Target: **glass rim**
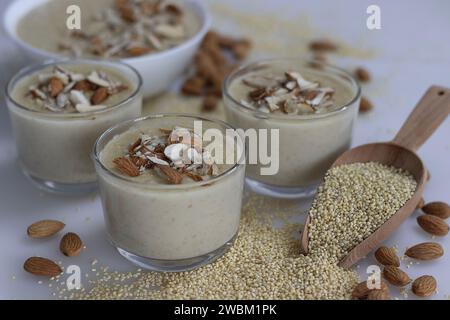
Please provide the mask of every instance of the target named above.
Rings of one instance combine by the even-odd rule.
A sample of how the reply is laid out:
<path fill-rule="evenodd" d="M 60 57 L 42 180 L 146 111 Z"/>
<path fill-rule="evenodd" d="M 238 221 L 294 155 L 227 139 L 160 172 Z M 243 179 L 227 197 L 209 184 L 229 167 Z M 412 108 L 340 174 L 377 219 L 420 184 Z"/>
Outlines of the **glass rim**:
<path fill-rule="evenodd" d="M 132 178 L 121 175 L 113 171 L 105 166 L 100 159 L 100 154 L 103 149 L 99 151 L 99 146 L 101 142 L 112 134 L 118 129 L 126 127 L 131 128 L 134 124 L 151 119 L 172 118 L 184 118 L 195 119 L 221 125 L 225 129 L 237 130 L 235 128 L 224 121 L 206 116 L 183 113 L 175 113 L 171 114 L 161 114 L 149 115 L 130 120 L 124 121 L 111 127 L 101 134 L 96 141 L 93 148 L 92 157 L 96 165 L 109 175 L 115 178 L 137 186 L 143 186 L 147 189 L 156 189 L 177 190 L 193 188 L 206 186 L 214 183 L 223 178 L 232 174 L 244 165 L 241 161 L 243 157 L 245 162 L 245 145 L 240 136 L 238 135 L 242 149 L 242 154 L 241 159 L 237 160 L 233 166 L 210 180 L 185 184 L 174 185 L 170 184 L 149 184 L 145 182 L 133 180 Z"/>
<path fill-rule="evenodd" d="M 223 97 L 232 101 L 234 105 L 230 107 L 243 111 L 250 112 L 256 117 L 263 119 L 286 120 L 312 120 L 334 116 L 347 110 L 361 97 L 361 87 L 357 80 L 348 72 L 340 68 L 318 60 L 313 59 L 293 58 L 273 58 L 259 60 L 242 65 L 227 76 L 223 82 L 222 87 Z M 246 106 L 232 96 L 229 90 L 235 76 L 265 65 L 283 62 L 296 62 L 305 63 L 304 69 L 331 74 L 348 78 L 354 90 L 354 96 L 346 103 L 331 112 L 299 115 L 283 115 L 266 113 L 250 107 Z M 320 69 L 311 67 L 312 64 L 320 65 Z"/>
<path fill-rule="evenodd" d="M 9 80 L 5 88 L 5 98 L 16 107 L 28 113 L 45 118 L 64 120 L 68 120 L 81 119 L 95 115 L 105 114 L 117 109 L 127 104 L 136 98 L 141 91 L 143 84 L 143 80 L 141 75 L 135 68 L 130 65 L 120 61 L 85 59 L 75 59 L 68 58 L 64 59 L 53 59 L 40 63 L 27 66 L 21 69 L 13 76 Z M 114 69 L 115 72 L 120 71 L 118 67 L 122 67 L 126 68 L 136 76 L 137 82 L 135 90 L 126 98 L 113 106 L 100 110 L 82 113 L 67 113 L 63 114 L 59 113 L 46 113 L 28 108 L 17 102 L 12 96 L 12 92 L 16 84 L 25 77 L 33 74 L 48 67 L 56 66 L 59 65 L 98 65 L 109 66 Z M 133 82 L 132 80 L 126 77 L 128 81 Z"/>

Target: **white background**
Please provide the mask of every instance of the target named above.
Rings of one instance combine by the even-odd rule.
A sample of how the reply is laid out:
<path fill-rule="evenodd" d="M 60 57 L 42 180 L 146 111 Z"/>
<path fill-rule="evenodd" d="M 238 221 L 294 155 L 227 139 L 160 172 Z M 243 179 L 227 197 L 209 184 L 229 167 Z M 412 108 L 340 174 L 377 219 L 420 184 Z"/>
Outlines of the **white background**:
<path fill-rule="evenodd" d="M 450 2 L 445 0 L 423 1 L 392 0 L 376 1 L 354 0 L 326 1 L 291 1 L 287 0 L 245 1 L 228 1 L 210 0 L 214 8 L 228 6 L 230 10 L 252 15 L 277 16 L 287 21 L 308 17 L 308 25 L 312 28 L 302 37 L 287 40 L 286 48 L 294 42 L 304 43 L 307 37 L 327 36 L 340 39 L 361 51 L 372 53 L 365 55 L 361 54 L 339 60 L 342 64 L 367 66 L 373 73 L 374 81 L 364 89 L 376 106 L 374 112 L 360 117 L 355 132 L 354 145 L 375 141 L 386 141 L 391 139 L 428 86 L 435 84 L 450 86 L 450 18 Z M 46 284 L 38 284 L 36 279 L 22 271 L 23 260 L 32 255 L 48 256 L 67 265 L 74 261 L 66 258 L 57 252 L 58 238 L 40 241 L 28 239 L 25 232 L 28 225 L 37 220 L 45 218 L 60 219 L 68 225 L 67 229 L 79 233 L 88 247 L 77 260 L 77 264 L 87 269 L 94 258 L 116 270 L 134 270 L 133 266 L 122 259 L 106 241 L 100 203 L 97 196 L 77 197 L 67 197 L 44 195 L 30 185 L 21 173 L 16 161 L 16 154 L 7 112 L 5 107 L 3 90 L 6 80 L 26 62 L 21 52 L 6 39 L 4 32 L 0 29 L 0 86 L 2 91 L 0 98 L 0 299 L 42 299 L 51 298 L 50 291 Z M 450 202 L 449 182 L 450 178 L 450 122 L 448 119 L 420 150 L 419 154 L 431 172 L 431 182 L 426 186 L 424 198 L 428 201 L 438 200 Z M 438 261 L 416 265 L 407 270 L 412 278 L 426 273 L 433 275 L 438 279 L 439 291 L 435 298 L 446 298 L 450 293 L 450 253 Z M 400 251 L 416 243 L 431 240 L 429 236 L 419 229 L 415 221 L 416 213 L 387 241 L 387 245 L 398 245 Z M 365 28 L 366 7 L 374 3 L 380 5 L 382 12 L 382 31 L 370 31 Z M 245 23 L 235 24 L 225 19 L 221 13 L 215 20 L 217 25 L 233 32 L 251 33 L 251 28 L 245 28 Z M 267 42 L 271 41 L 271 33 L 289 33 L 285 25 L 269 25 L 267 29 Z M 359 265 L 362 276 L 367 265 L 374 262 L 370 257 Z M 286 49 L 285 52 L 278 50 L 278 55 L 291 56 L 298 54 Z M 449 252 L 450 248 L 448 239 L 437 239 Z M 1 13 L 9 1 L 0 1 Z M 305 26 L 305 21 L 298 21 L 300 28 Z"/>

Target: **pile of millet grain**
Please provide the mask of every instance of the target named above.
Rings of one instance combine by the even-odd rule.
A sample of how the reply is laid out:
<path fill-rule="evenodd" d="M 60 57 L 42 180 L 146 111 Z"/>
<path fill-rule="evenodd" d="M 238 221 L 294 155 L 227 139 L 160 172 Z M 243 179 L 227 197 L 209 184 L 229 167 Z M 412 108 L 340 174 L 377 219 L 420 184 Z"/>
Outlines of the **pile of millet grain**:
<path fill-rule="evenodd" d="M 222 258 L 211 264 L 193 271 L 167 274 L 141 271 L 126 273 L 102 271 L 95 281 L 90 282 L 91 289 L 65 293 L 63 298 L 70 299 L 350 299 L 352 290 L 360 280 L 354 271 L 338 267 L 337 263 L 345 253 L 375 230 L 411 197 L 416 187 L 415 181 L 409 173 L 390 167 L 375 163 L 346 165 L 334 168 L 327 173 L 324 183 L 320 188 L 310 211 L 311 216 L 309 256 L 300 255 L 298 235 L 301 225 L 292 221 L 292 213 L 281 212 L 273 208 L 261 210 L 261 197 L 250 196 L 243 208 L 243 215 L 239 235 L 233 247 Z M 282 228 L 274 228 L 273 223 L 281 219 L 283 223 Z"/>
<path fill-rule="evenodd" d="M 322 251 L 329 257 L 339 262 L 351 249 L 369 236 L 397 212 L 414 194 L 417 184 L 412 175 L 404 170 L 373 162 L 367 163 L 357 163 L 339 166 L 329 170 L 325 176 L 324 183 L 320 186 L 309 213 L 311 220 L 309 226 L 309 251 Z"/>

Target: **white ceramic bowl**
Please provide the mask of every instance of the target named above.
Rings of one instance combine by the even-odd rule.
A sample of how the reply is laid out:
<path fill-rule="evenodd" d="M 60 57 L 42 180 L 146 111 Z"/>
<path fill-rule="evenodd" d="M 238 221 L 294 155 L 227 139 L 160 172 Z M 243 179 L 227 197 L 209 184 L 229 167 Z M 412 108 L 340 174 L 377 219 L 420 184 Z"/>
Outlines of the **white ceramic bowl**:
<path fill-rule="evenodd" d="M 177 46 L 168 50 L 139 57 L 122 59 L 122 61 L 132 66 L 139 71 L 143 79 L 143 93 L 145 97 L 153 96 L 167 89 L 183 72 L 190 62 L 210 27 L 211 23 L 211 18 L 202 0 L 185 0 L 185 6 L 191 8 L 200 21 L 201 25 L 200 29 L 194 36 Z M 67 56 L 45 51 L 34 47 L 19 38 L 16 31 L 18 23 L 22 17 L 35 8 L 51 0 L 16 0 L 12 2 L 4 13 L 3 19 L 4 27 L 9 36 L 24 50 L 30 59 L 36 62 L 42 62 L 50 59 L 67 58 Z"/>

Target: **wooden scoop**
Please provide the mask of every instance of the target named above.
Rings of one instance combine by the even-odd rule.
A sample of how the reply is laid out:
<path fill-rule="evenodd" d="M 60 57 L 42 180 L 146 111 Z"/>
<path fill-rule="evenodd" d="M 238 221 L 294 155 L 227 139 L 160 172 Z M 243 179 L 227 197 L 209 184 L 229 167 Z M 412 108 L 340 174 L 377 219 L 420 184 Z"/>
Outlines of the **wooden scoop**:
<path fill-rule="evenodd" d="M 380 243 L 387 239 L 416 208 L 422 196 L 426 175 L 426 170 L 421 160 L 415 152 L 432 134 L 446 118 L 450 111 L 450 89 L 434 86 L 427 91 L 400 130 L 393 141 L 385 143 L 375 143 L 363 145 L 349 150 L 341 155 L 331 167 L 354 163 L 376 162 L 407 170 L 412 174 L 417 182 L 417 188 L 412 198 L 378 229 L 362 242 L 356 246 L 340 261 L 339 266 L 346 268 L 350 267 L 374 249 L 378 247 Z M 308 254 L 308 225 L 311 220 L 308 215 L 301 239 L 301 249 L 304 254 Z"/>

